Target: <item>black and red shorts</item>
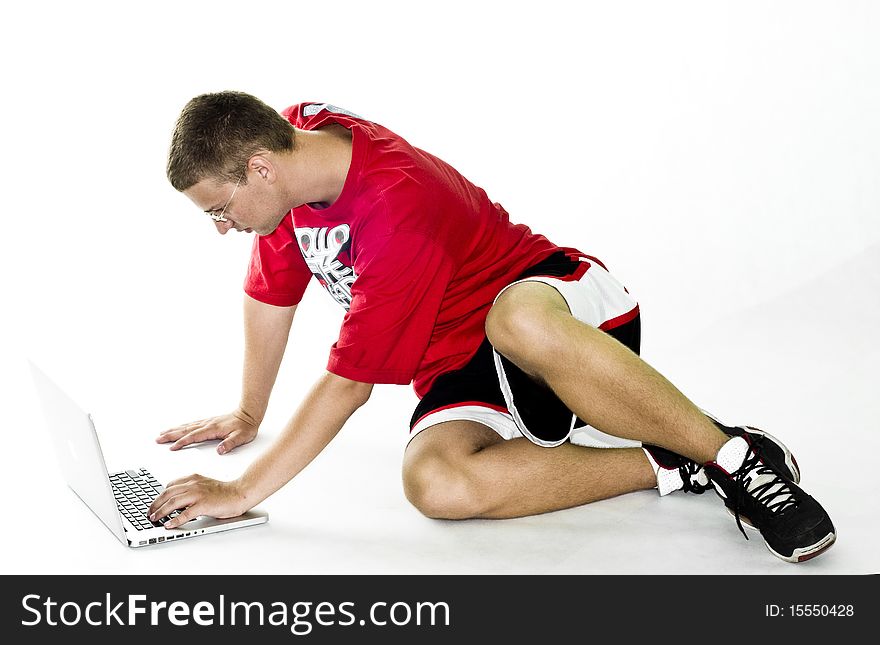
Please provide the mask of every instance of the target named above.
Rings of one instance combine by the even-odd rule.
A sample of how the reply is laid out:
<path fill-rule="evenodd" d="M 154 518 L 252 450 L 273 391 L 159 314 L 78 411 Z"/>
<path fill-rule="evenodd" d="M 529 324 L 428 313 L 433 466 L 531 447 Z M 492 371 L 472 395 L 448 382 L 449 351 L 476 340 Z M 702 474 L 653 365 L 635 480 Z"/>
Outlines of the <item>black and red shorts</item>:
<path fill-rule="evenodd" d="M 569 439 L 573 432 L 591 432 L 598 445 L 638 445 L 606 435 L 590 427 L 570 411 L 548 387 L 534 380 L 506 358 L 495 352 L 488 340 L 484 339 L 477 352 L 463 368 L 439 376 L 417 406 L 411 420 L 411 438 L 426 428 L 449 421 L 468 420 L 480 423 L 492 429 L 505 439 L 524 436 L 539 445 L 549 447 L 558 445 Z M 530 268 L 508 287 L 523 281 L 538 281 L 553 287 L 562 295 L 574 317 L 607 333 L 638 354 L 640 349 L 640 320 L 638 303 L 597 259 L 588 257 L 573 259 L 560 251 Z"/>

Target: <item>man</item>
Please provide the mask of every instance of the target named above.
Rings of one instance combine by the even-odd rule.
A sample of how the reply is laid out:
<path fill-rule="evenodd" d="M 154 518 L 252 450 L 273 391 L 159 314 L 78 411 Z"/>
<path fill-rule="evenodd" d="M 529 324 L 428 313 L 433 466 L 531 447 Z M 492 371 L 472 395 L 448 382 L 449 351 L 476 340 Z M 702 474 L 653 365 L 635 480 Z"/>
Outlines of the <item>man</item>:
<path fill-rule="evenodd" d="M 199 515 L 233 517 L 256 505 L 292 479 L 332 440 L 352 413 L 368 400 L 374 383 L 412 383 L 419 399 L 403 464 L 405 495 L 421 513 L 433 518 L 510 518 L 561 509 L 656 486 L 661 494 L 679 490 L 701 493 L 712 485 L 738 521 L 757 528 L 773 554 L 793 563 L 815 557 L 833 544 L 836 532 L 825 510 L 798 486 L 799 472 L 790 451 L 774 437 L 750 427 L 729 428 L 706 415 L 639 357 L 639 305 L 600 261 L 573 248 L 559 247 L 522 225 L 512 224 L 503 208 L 441 160 L 412 146 L 388 129 L 332 105 L 305 103 L 279 113 L 248 94 L 228 92 L 195 97 L 183 109 L 173 134 L 167 171 L 171 184 L 211 217 L 218 231 L 257 232 L 245 285 L 245 351 L 242 399 L 236 412 L 165 431 L 157 440 L 177 449 L 194 442 L 218 440 L 221 455 L 254 438 L 266 410 L 297 305 L 312 274 L 347 311 L 338 340 L 332 347 L 327 368 L 275 442 L 237 479 L 226 483 L 195 475 L 171 482 L 149 509 L 154 519 L 184 509 L 164 525 L 175 527 Z M 573 427 L 585 425 L 643 447 L 591 448 L 569 442 Z"/>

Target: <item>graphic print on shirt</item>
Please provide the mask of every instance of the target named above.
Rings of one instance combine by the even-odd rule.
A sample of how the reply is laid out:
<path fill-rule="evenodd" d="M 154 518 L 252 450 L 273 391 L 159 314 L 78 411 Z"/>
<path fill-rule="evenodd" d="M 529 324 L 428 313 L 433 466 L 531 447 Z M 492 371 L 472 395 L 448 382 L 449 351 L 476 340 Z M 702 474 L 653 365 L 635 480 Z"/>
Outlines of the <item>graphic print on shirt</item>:
<path fill-rule="evenodd" d="M 350 252 L 350 226 L 346 223 L 334 227 L 308 228 L 294 228 L 299 248 L 310 270 L 334 299 L 348 311 L 352 302 L 351 287 L 357 277 L 351 265 Z"/>
<path fill-rule="evenodd" d="M 336 114 L 340 114 L 359 119 L 364 118 L 349 111 L 327 103 L 321 104 L 309 104 L 304 107 L 302 113 L 305 117 L 313 116 L 323 110 Z"/>

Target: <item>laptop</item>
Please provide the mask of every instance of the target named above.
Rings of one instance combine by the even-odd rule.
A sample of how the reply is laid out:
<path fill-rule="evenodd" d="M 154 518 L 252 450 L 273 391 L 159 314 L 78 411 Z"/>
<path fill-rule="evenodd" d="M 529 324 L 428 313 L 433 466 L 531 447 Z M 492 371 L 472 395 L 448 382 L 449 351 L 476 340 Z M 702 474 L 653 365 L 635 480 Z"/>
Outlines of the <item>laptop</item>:
<path fill-rule="evenodd" d="M 147 516 L 147 508 L 164 488 L 148 469 L 141 467 L 110 474 L 107 469 L 92 416 L 86 413 L 53 381 L 31 361 L 29 361 L 38 396 L 43 408 L 49 433 L 52 437 L 61 469 L 69 486 L 85 504 L 122 543 L 129 547 L 141 547 L 196 537 L 267 522 L 269 514 L 256 508 L 236 517 L 223 519 L 200 516 L 175 529 L 166 529 L 163 525 L 168 517 L 152 523 Z"/>

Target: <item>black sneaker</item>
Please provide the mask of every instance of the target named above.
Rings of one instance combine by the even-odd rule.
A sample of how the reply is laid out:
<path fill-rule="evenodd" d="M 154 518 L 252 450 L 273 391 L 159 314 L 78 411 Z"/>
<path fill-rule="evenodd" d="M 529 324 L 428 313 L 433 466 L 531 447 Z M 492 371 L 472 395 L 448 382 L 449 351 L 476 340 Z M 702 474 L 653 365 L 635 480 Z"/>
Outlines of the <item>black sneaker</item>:
<path fill-rule="evenodd" d="M 658 481 L 657 487 L 661 496 L 680 490 L 700 495 L 711 486 L 701 464 L 663 448 L 644 443 L 643 448 L 647 454 Z M 723 432 L 730 437 L 741 437 L 748 435 L 755 439 L 761 438 L 764 446 L 764 455 L 768 462 L 787 478 L 797 484 L 800 480 L 800 473 L 796 460 L 788 448 L 780 441 L 768 433 L 750 426 L 726 426 L 709 414 L 703 411 L 706 416 Z"/>
<path fill-rule="evenodd" d="M 771 553 L 789 562 L 800 562 L 811 559 L 828 549 L 836 540 L 836 533 L 830 518 L 820 504 L 771 463 L 766 453 L 766 446 L 771 444 L 764 435 L 755 437 L 746 432 L 743 436 L 733 438 L 723 445 L 715 461 L 705 464 L 705 472 L 728 509 L 733 514 L 742 533 L 748 539 L 743 526 L 743 522 L 757 529 Z"/>

